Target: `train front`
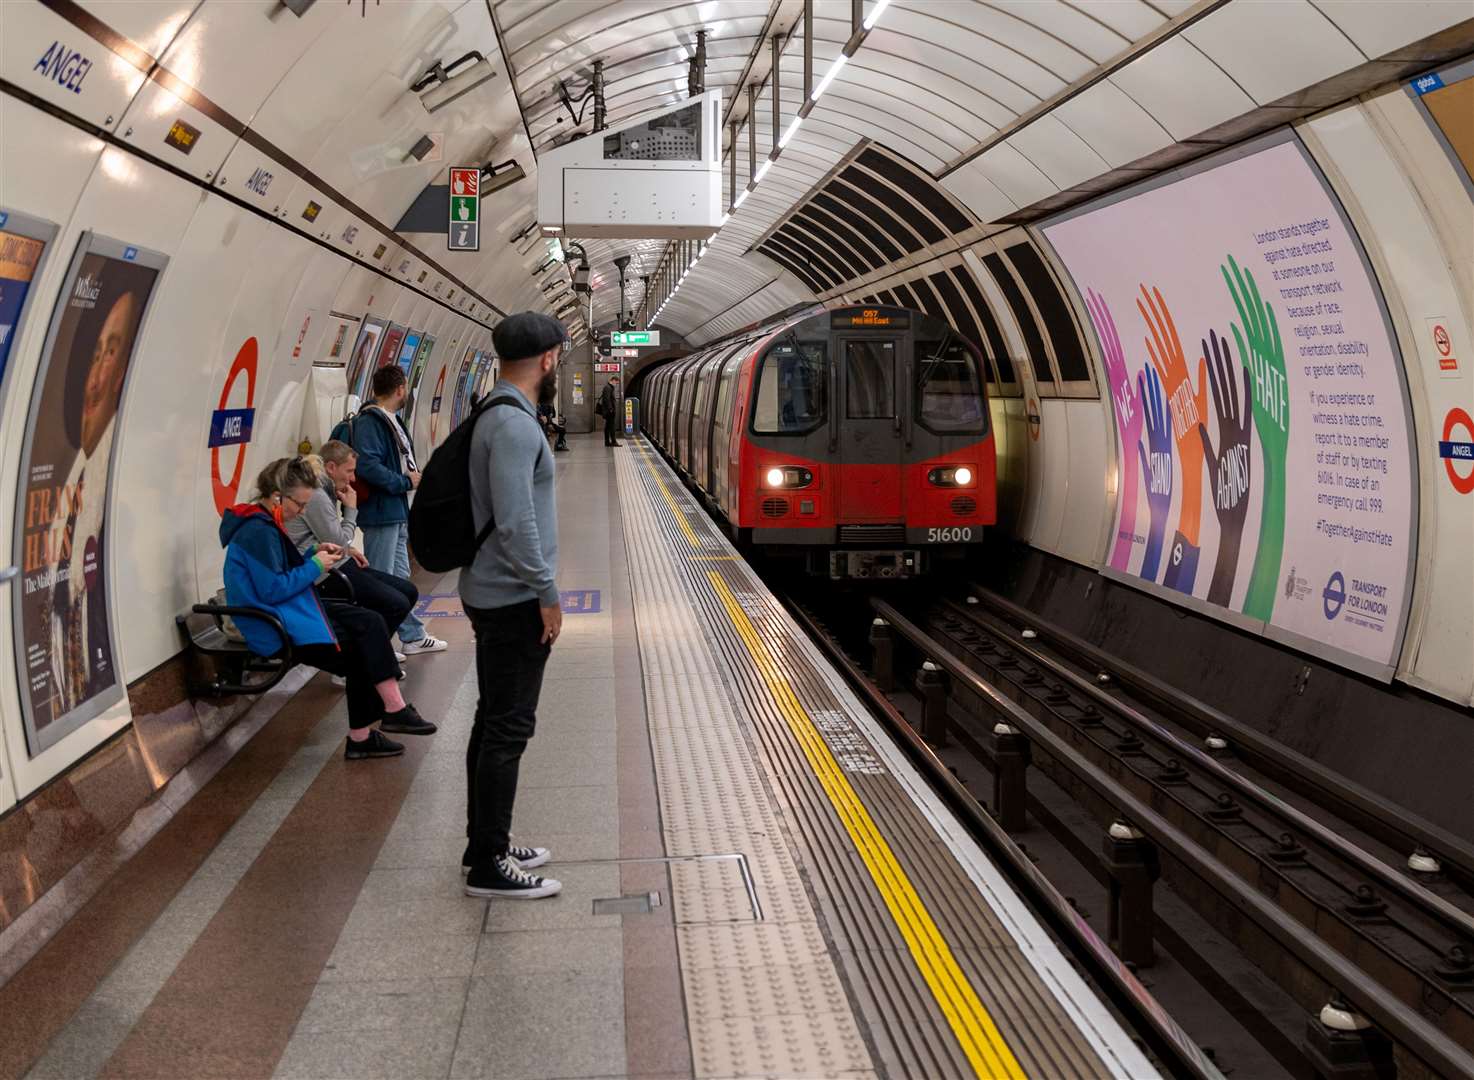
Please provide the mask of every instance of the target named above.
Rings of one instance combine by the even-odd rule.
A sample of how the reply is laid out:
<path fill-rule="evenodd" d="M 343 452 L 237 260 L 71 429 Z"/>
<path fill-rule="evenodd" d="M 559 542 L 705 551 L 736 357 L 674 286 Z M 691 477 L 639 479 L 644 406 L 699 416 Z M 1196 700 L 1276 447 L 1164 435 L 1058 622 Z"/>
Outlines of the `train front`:
<path fill-rule="evenodd" d="M 844 307 L 812 315 L 777 333 L 756 359 L 751 410 L 743 447 L 743 490 L 755 496 L 739 511 L 753 543 L 772 553 L 802 555 L 809 571 L 837 578 L 888 579 L 914 577 L 962 556 L 996 520 L 996 461 L 979 351 L 947 324 L 916 311 L 885 307 Z"/>

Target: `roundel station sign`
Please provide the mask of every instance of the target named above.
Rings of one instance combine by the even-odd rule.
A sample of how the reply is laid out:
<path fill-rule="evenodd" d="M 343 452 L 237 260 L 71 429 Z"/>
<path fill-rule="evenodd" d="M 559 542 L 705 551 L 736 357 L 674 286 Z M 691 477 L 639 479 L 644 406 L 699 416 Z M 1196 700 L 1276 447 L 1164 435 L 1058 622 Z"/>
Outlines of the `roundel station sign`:
<path fill-rule="evenodd" d="M 210 449 L 210 467 L 214 502 L 217 512 L 223 514 L 227 508 L 236 503 L 246 455 L 246 446 L 251 441 L 254 419 L 254 401 L 258 363 L 258 345 L 256 337 L 250 337 L 241 345 L 226 376 L 217 405 L 211 416 L 208 445 Z M 229 479 L 223 478 L 222 457 L 230 453 L 233 446 L 234 460 Z"/>

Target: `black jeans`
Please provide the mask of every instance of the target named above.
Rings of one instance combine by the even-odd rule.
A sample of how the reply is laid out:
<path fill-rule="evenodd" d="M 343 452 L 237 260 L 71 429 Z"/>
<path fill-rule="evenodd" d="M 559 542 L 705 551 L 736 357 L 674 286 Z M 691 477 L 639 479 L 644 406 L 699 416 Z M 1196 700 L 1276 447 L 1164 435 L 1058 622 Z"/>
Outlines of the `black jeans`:
<path fill-rule="evenodd" d="M 383 717 L 385 709 L 375 686 L 381 682 L 398 678 L 399 666 L 389 639 L 393 624 L 386 624 L 384 617 L 369 608 L 344 601 L 325 599 L 321 603 L 338 643 L 336 647 L 331 644 L 293 645 L 293 655 L 298 661 L 331 673 L 346 677 L 346 698 L 349 728 L 357 730 L 369 727 Z"/>
<path fill-rule="evenodd" d="M 617 443 L 620 432 L 620 419 L 616 411 L 604 418 L 605 432 L 604 430 L 605 446 Z"/>
<path fill-rule="evenodd" d="M 464 607 L 475 632 L 479 698 L 466 756 L 468 802 L 467 827 L 473 865 L 479 866 L 507 852 L 521 757 L 535 729 L 537 705 L 550 646 L 540 642 L 543 630 L 540 608 L 536 599 L 495 609 Z"/>
<path fill-rule="evenodd" d="M 353 603 L 378 613 L 393 632 L 413 609 L 419 597 L 417 587 L 409 580 L 368 567 L 360 567 L 351 559 L 344 559 L 317 587 L 320 597 L 335 600 L 348 600 L 348 595 L 335 571 L 341 571 L 353 589 Z"/>

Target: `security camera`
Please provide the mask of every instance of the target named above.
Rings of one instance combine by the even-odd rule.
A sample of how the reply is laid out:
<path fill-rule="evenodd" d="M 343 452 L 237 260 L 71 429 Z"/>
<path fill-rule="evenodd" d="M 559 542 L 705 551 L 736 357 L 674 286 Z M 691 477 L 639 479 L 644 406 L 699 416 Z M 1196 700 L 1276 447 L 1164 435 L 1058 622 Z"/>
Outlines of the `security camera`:
<path fill-rule="evenodd" d="M 574 290 L 578 292 L 592 292 L 590 281 L 590 268 L 587 262 L 582 262 L 572 268 L 572 285 Z"/>
<path fill-rule="evenodd" d="M 433 113 L 473 91 L 496 76 L 496 70 L 480 52 L 473 51 L 446 65 L 436 62 L 423 77 L 411 85 L 410 89 L 418 95 L 427 112 Z M 453 76 L 451 72 L 472 60 L 476 61 Z"/>
<path fill-rule="evenodd" d="M 479 195 L 483 198 L 526 177 L 525 170 L 514 159 L 495 165 L 488 164 L 482 167 L 480 178 L 480 186 Z"/>

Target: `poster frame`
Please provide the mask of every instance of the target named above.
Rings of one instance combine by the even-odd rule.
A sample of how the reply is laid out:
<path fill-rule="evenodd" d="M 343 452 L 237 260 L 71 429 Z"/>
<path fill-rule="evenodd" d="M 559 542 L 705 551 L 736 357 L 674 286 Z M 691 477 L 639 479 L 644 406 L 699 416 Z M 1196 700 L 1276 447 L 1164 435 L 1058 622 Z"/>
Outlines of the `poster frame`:
<path fill-rule="evenodd" d="M 149 321 L 169 260 L 169 255 L 85 230 L 80 234 L 55 301 L 34 375 L 26 414 L 16 495 L 17 505 L 12 537 L 15 551 L 23 545 L 23 508 L 18 504 L 25 498 L 25 476 L 34 444 L 35 428 L 31 421 L 43 395 L 57 337 L 82 261 L 91 254 L 155 269 L 157 276 L 142 309 L 116 411 L 119 418 L 126 416 L 130 392 L 140 367 L 140 350 L 146 339 Z M 102 528 L 109 635 L 114 646 L 114 685 L 38 733 L 27 686 L 24 650 L 26 642 L 21 609 L 12 586 L 11 606 L 12 656 L 15 667 L 28 754 L 31 760 L 127 699 L 126 665 L 119 660 L 122 649 L 119 614 L 110 583 L 118 581 L 118 551 L 112 540 L 116 519 L 111 509 L 119 461 L 126 448 L 126 425 L 119 425 L 110 457 Z"/>
<path fill-rule="evenodd" d="M 411 430 L 417 408 L 419 387 L 426 371 L 436 343 L 436 335 L 426 332 L 421 332 L 420 343 L 412 362 L 408 378 L 409 386 L 405 419 L 406 430 Z"/>
<path fill-rule="evenodd" d="M 377 330 L 374 340 L 374 359 L 376 359 L 388 326 L 387 320 L 372 316 L 366 313 L 360 322 L 359 331 L 344 367 L 346 386 L 346 393 L 350 396 L 355 396 L 357 392 L 354 383 L 358 380 L 356 376 L 362 374 L 354 372 L 352 365 L 365 336 Z M 366 361 L 365 368 L 371 370 L 372 359 Z"/>
<path fill-rule="evenodd" d="M 41 241 L 43 247 L 16 321 L 11 330 L 10 346 L 12 351 L 21 339 L 31 319 L 36 306 L 33 301 L 37 285 L 49 264 L 59 232 L 59 226 L 45 219 L 0 205 L 0 229 L 26 238 Z M 13 379 L 14 362 L 7 362 L 0 376 L 0 417 L 3 413 Z"/>
<path fill-rule="evenodd" d="M 1471 199 L 1474 200 L 1474 178 L 1448 139 L 1443 127 L 1432 114 L 1414 84 L 1421 78 L 1435 74 L 1446 87 L 1474 78 L 1474 55 L 1431 69 L 1404 81 L 1404 90 L 1410 99 L 1416 112 L 1420 115 Z"/>
<path fill-rule="evenodd" d="M 1287 143 L 1292 144 L 1322 190 L 1349 237 L 1374 296 L 1397 371 L 1401 405 L 1409 444 L 1409 513 L 1405 586 L 1387 663 L 1375 661 L 1308 636 L 1203 600 L 1110 567 L 1110 526 L 1095 565 L 1101 575 L 1165 601 L 1385 683 L 1394 681 L 1406 640 L 1416 582 L 1415 577 L 1420 535 L 1422 465 L 1419 455 L 1419 430 L 1414 413 L 1402 341 L 1386 298 L 1386 291 L 1352 217 L 1334 186 L 1294 127 L 1286 125 L 1031 223 L 1029 230 L 1050 259 L 1067 271 L 1062 277 L 1077 315 L 1085 310 L 1078 285 L 1066 262 L 1047 237 L 1045 229 L 1168 186 Z M 1108 415 L 1111 441 L 1118 464 L 1123 451 L 1108 392 L 1103 392 L 1100 399 Z M 1084 320 L 1095 348 L 1092 361 L 1098 368 L 1102 348 L 1092 320 Z M 1114 523 L 1119 490 L 1108 507 L 1108 519 Z"/>

